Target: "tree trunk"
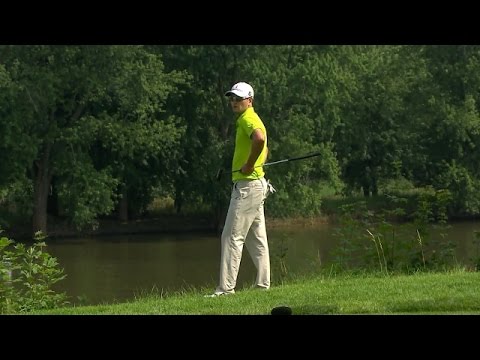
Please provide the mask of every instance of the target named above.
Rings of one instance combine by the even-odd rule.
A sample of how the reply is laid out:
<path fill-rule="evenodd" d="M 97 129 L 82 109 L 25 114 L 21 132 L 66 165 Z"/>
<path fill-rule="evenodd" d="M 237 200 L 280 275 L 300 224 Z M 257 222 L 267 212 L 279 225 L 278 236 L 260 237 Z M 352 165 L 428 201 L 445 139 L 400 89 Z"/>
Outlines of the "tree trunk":
<path fill-rule="evenodd" d="M 369 197 L 370 195 L 370 189 L 368 184 L 365 184 L 362 186 L 364 197 Z"/>
<path fill-rule="evenodd" d="M 57 191 L 55 187 L 55 179 L 52 177 L 49 188 L 49 192 L 47 202 L 47 213 L 53 215 L 57 217 L 60 215 L 60 211 L 59 207 L 58 196 Z"/>
<path fill-rule="evenodd" d="M 129 220 L 128 211 L 128 199 L 127 190 L 125 186 L 122 191 L 122 195 L 119 202 L 118 213 L 119 220 L 123 222 L 127 222 Z"/>
<path fill-rule="evenodd" d="M 376 177 L 373 177 L 372 180 L 371 188 L 372 190 L 372 195 L 378 195 L 378 188 L 377 181 Z"/>
<path fill-rule="evenodd" d="M 177 214 L 181 214 L 183 203 L 183 198 L 180 192 L 177 192 L 175 195 L 174 205 Z"/>
<path fill-rule="evenodd" d="M 32 226 L 33 233 L 40 231 L 47 235 L 47 206 L 51 180 L 52 176 L 49 167 L 49 157 L 51 148 L 51 144 L 44 146 L 44 150 L 40 159 L 34 162 L 34 172 L 35 176 L 34 183 L 34 204 Z"/>

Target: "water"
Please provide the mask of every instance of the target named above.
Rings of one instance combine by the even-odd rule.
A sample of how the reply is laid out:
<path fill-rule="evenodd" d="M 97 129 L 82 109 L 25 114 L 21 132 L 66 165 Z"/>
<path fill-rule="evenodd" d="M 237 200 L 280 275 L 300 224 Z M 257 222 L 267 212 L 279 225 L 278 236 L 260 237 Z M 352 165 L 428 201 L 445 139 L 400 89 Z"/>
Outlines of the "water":
<path fill-rule="evenodd" d="M 127 301 L 150 292 L 171 292 L 191 288 L 204 289 L 206 293 L 213 291 L 217 283 L 220 252 L 220 239 L 216 234 L 200 233 L 186 233 L 181 234 L 152 234 L 71 239 L 48 239 L 47 251 L 56 258 L 67 275 L 66 279 L 57 284 L 55 289 L 66 292 L 72 303 L 84 305 Z M 331 225 L 321 224 L 313 226 L 269 229 L 268 232 L 272 262 L 272 279 L 281 271 L 275 266 L 282 258 L 287 272 L 298 274 L 326 264 L 337 242 L 332 235 L 333 229 Z M 472 256 L 477 256 L 478 248 L 473 245 L 473 231 L 480 231 L 480 222 L 454 223 L 449 231 L 449 238 L 455 239 L 457 259 L 467 263 Z M 237 284 L 237 289 L 254 284 L 255 270 L 245 247 Z"/>

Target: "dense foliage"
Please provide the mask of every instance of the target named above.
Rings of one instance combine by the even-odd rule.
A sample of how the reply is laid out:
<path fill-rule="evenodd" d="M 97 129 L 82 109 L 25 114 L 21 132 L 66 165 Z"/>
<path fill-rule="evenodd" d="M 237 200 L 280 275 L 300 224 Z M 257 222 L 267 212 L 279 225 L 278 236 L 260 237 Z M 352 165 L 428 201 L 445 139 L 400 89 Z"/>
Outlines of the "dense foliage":
<path fill-rule="evenodd" d="M 29 246 L 22 243 L 16 243 L 12 240 L 6 237 L 0 237 L 0 314 L 28 312 L 34 310 L 48 309 L 64 306 L 68 304 L 67 297 L 65 293 L 54 291 L 53 285 L 67 277 L 55 258 L 45 251 L 46 244 L 44 240 L 45 236 L 41 232 L 35 233 L 35 242 Z"/>
<path fill-rule="evenodd" d="M 434 45 L 401 46 L 321 45 L 260 45 L 76 46 L 22 46 L 0 45 L 0 224 L 8 229 L 17 218 L 31 219 L 32 233 L 41 230 L 48 233 L 48 216 L 61 217 L 79 228 L 96 225 L 101 216 L 116 216 L 122 220 L 142 216 L 154 197 L 173 198 L 177 212 L 208 210 L 217 224 L 221 223 L 230 190 L 228 175 L 216 182 L 215 176 L 219 168 L 229 170 L 236 122 L 223 94 L 236 81 L 250 81 L 256 92 L 254 107 L 266 124 L 269 137 L 270 161 L 316 152 L 322 152 L 321 157 L 269 167 L 266 172 L 278 191 L 269 201 L 267 216 L 307 216 L 319 214 L 325 194 L 350 195 L 360 193 L 367 197 L 392 191 L 397 185 L 407 189 L 432 187 L 435 191 L 448 190 L 452 198 L 446 206 L 449 214 L 475 216 L 480 212 L 478 143 L 480 139 L 479 99 L 480 77 L 480 46 Z"/>

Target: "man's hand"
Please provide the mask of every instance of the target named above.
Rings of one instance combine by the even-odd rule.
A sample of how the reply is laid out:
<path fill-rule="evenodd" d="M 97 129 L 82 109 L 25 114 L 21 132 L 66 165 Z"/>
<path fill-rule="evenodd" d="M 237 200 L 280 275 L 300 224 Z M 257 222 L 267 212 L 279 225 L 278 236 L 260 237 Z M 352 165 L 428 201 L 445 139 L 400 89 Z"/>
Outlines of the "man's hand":
<path fill-rule="evenodd" d="M 242 174 L 249 175 L 254 172 L 254 167 L 247 164 L 244 164 L 241 169 L 240 171 Z"/>

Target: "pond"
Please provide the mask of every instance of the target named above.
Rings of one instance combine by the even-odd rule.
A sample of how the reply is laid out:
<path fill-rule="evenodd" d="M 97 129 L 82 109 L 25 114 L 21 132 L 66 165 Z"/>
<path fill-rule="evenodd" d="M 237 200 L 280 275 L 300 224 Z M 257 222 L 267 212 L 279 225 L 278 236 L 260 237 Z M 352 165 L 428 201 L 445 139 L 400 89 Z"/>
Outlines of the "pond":
<path fill-rule="evenodd" d="M 191 288 L 204 289 L 206 294 L 214 290 L 218 277 L 220 250 L 220 237 L 213 233 L 184 233 L 180 234 L 151 234 L 64 239 L 59 238 L 47 240 L 47 251 L 56 258 L 68 277 L 56 285 L 55 289 L 66 292 L 73 304 L 85 305 L 129 301 L 138 296 L 153 292 L 168 293 Z M 294 226 L 268 229 L 272 268 L 272 287 L 280 272 L 279 263 L 283 261 L 285 272 L 297 275 L 327 264 L 338 241 L 333 235 L 334 226 L 326 224 L 310 226 Z M 474 231 L 480 231 L 480 222 L 461 222 L 452 224 L 447 237 L 454 240 L 456 257 L 460 263 L 468 264 L 474 256 L 478 256 L 478 247 L 474 242 Z M 254 284 L 255 270 L 245 247 L 237 283 L 237 289 Z"/>

